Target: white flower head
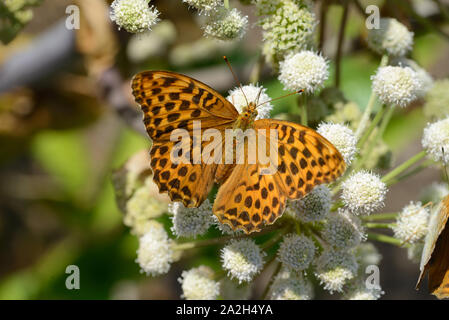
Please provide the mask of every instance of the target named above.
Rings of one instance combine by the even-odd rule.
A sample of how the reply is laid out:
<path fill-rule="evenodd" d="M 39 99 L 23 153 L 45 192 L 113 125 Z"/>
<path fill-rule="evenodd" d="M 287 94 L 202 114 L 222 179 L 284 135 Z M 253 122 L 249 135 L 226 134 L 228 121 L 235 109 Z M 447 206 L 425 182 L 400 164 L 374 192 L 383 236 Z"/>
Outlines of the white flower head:
<path fill-rule="evenodd" d="M 356 276 L 358 267 L 358 264 L 354 255 L 348 252 L 341 250 L 332 250 L 326 249 L 316 261 L 316 269 L 315 276 L 319 279 L 325 290 L 328 290 L 331 294 L 335 292 L 342 292 L 345 284 Z"/>
<path fill-rule="evenodd" d="M 405 26 L 393 18 L 380 18 L 380 26 L 378 29 L 374 28 L 369 30 L 367 42 L 369 46 L 375 51 L 381 54 L 387 54 L 391 56 L 404 56 L 412 49 L 413 43 L 413 38 L 414 34 L 408 30 Z"/>
<path fill-rule="evenodd" d="M 432 77 L 425 69 L 421 67 L 413 60 L 402 57 L 398 57 L 391 61 L 391 65 L 403 67 L 409 67 L 415 71 L 418 78 L 421 83 L 421 89 L 419 92 L 419 96 L 420 98 L 424 97 L 427 93 L 434 85 L 434 81 Z"/>
<path fill-rule="evenodd" d="M 410 204 L 404 207 L 398 216 L 396 222 L 396 224 L 393 228 L 394 234 L 396 238 L 406 243 L 414 243 L 423 238 L 426 234 L 428 229 L 428 225 L 430 214 L 430 210 L 426 207 L 422 206 L 421 202 L 410 202 Z"/>
<path fill-rule="evenodd" d="M 342 155 L 347 166 L 349 166 L 357 152 L 357 140 L 354 133 L 350 128 L 345 125 L 328 123 L 322 123 L 317 127 L 317 132 L 332 143 Z"/>
<path fill-rule="evenodd" d="M 301 221 L 306 222 L 310 222 L 322 220 L 327 216 L 329 212 L 331 207 L 332 197 L 330 190 L 326 185 L 320 185 L 316 187 L 302 199 L 289 202 L 288 210 L 286 211 L 295 218 Z"/>
<path fill-rule="evenodd" d="M 281 262 L 287 267 L 295 271 L 299 271 L 307 269 L 314 257 L 316 248 L 314 242 L 310 239 L 304 236 L 295 234 L 287 234 L 284 238 L 280 246 L 278 251 L 278 255 L 277 259 Z"/>
<path fill-rule="evenodd" d="M 159 13 L 157 9 L 152 6 L 149 6 L 149 0 L 114 0 L 111 6 L 110 18 L 118 25 L 120 30 L 122 28 L 131 33 L 140 33 L 148 30 L 159 21 L 158 17 Z"/>
<path fill-rule="evenodd" d="M 183 271 L 180 278 L 178 278 L 178 281 L 181 285 L 183 293 L 181 297 L 190 300 L 213 300 L 217 299 L 220 290 L 220 286 L 218 282 L 213 279 L 214 274 L 212 269 L 208 267 L 204 266 L 199 266 L 199 267 L 191 269 L 187 271 Z"/>
<path fill-rule="evenodd" d="M 385 67 L 380 67 L 375 75 L 371 77 L 373 90 L 376 94 L 382 103 L 389 105 L 395 104 L 404 107 L 422 96 L 423 84 L 415 71 L 409 67 L 391 66 L 387 66 Z"/>
<path fill-rule="evenodd" d="M 248 24 L 248 17 L 241 14 L 239 10 L 235 8 L 231 10 L 221 8 L 215 13 L 209 16 L 203 28 L 206 36 L 212 37 L 221 40 L 226 40 L 241 39 L 244 35 L 246 31 Z"/>
<path fill-rule="evenodd" d="M 198 208 L 186 208 L 183 204 L 179 202 L 175 202 L 169 205 L 169 212 L 173 214 L 172 220 L 173 224 L 171 229 L 177 237 L 195 237 L 204 234 L 214 222 L 212 215 L 212 206 L 207 198 Z"/>
<path fill-rule="evenodd" d="M 266 92 L 266 88 L 257 86 L 253 84 L 243 86 L 240 90 L 240 87 L 235 88 L 229 92 L 227 99 L 229 101 L 234 105 L 240 114 L 245 106 L 246 107 L 248 103 L 254 102 L 261 106 L 257 108 L 258 115 L 256 116 L 256 120 L 270 118 L 270 113 L 274 106 L 269 102 L 271 99 Z M 242 92 L 242 88 L 243 89 L 244 95 Z M 258 101 L 256 100 L 259 95 Z"/>
<path fill-rule="evenodd" d="M 221 257 L 223 268 L 228 271 L 228 275 L 232 278 L 238 279 L 239 283 L 251 281 L 256 274 L 262 270 L 263 266 L 263 258 L 266 254 L 250 239 L 243 239 L 239 240 L 231 240 L 231 242 L 221 250 Z"/>
<path fill-rule="evenodd" d="M 216 10 L 223 5 L 223 0 L 182 0 L 183 2 L 196 9 L 207 14 L 212 11 Z"/>
<path fill-rule="evenodd" d="M 353 248 L 361 243 L 361 241 L 367 239 L 360 221 L 358 218 L 350 214 L 345 210 L 339 210 L 339 212 L 328 215 L 321 234 L 324 240 L 330 245 L 339 249 L 349 249 Z"/>
<path fill-rule="evenodd" d="M 139 238 L 139 247 L 137 251 L 137 257 L 136 262 L 141 266 L 141 272 L 144 272 L 148 275 L 152 275 L 154 276 L 166 273 L 169 271 L 171 264 L 175 259 L 175 253 L 173 249 L 173 241 L 169 238 L 162 225 L 155 221 L 151 221 L 147 228 L 147 232 Z"/>
<path fill-rule="evenodd" d="M 369 214 L 383 207 L 385 198 L 387 191 L 387 187 L 385 183 L 381 181 L 378 175 L 362 170 L 354 173 L 343 182 L 342 187 L 342 194 L 341 196 L 346 206 L 352 213 L 361 214 Z"/>
<path fill-rule="evenodd" d="M 427 126 L 424 130 L 422 141 L 423 148 L 427 151 L 428 156 L 435 161 L 440 161 L 446 164 L 449 163 L 449 118 L 441 120 L 427 125 Z"/>
<path fill-rule="evenodd" d="M 295 272 L 287 268 L 283 267 L 277 275 L 274 280 L 269 290 L 269 296 L 271 300 L 311 300 L 313 297 L 313 287 L 309 281 L 300 273 Z"/>
<path fill-rule="evenodd" d="M 362 279 L 358 279 L 353 282 L 346 291 L 343 298 L 346 300 L 378 300 L 384 293 L 380 287 L 380 286 L 367 287 L 366 283 Z"/>
<path fill-rule="evenodd" d="M 369 242 L 364 242 L 366 243 L 362 243 L 355 248 L 355 255 L 358 262 L 362 268 L 362 269 L 367 266 L 372 265 L 377 265 L 381 262 L 382 256 L 377 249 L 373 244 Z"/>
<path fill-rule="evenodd" d="M 286 90 L 293 91 L 297 91 L 302 89 L 307 92 L 311 93 L 322 87 L 324 83 L 329 77 L 328 62 L 323 56 L 312 51 L 302 51 L 288 56 L 287 56 L 285 60 L 280 63 L 280 70 L 279 79 L 284 86 Z"/>

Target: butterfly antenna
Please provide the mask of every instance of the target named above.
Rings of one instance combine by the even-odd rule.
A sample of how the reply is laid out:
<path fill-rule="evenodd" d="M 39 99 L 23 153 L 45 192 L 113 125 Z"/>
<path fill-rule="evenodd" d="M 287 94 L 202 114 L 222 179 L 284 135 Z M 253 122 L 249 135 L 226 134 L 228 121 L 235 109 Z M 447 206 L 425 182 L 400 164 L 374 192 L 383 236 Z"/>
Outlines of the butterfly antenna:
<path fill-rule="evenodd" d="M 236 75 L 233 70 L 229 61 L 226 56 L 223 56 L 223 58 L 228 66 L 233 76 L 236 83 L 237 83 L 241 90 L 247 104 L 248 106 L 249 104 L 248 100 L 245 94 L 242 86 Z"/>
<path fill-rule="evenodd" d="M 292 95 L 304 92 L 304 90 L 303 89 L 293 92 L 290 93 L 273 99 L 266 101 L 256 106 L 256 108 L 266 103 L 270 103 L 270 102 L 278 100 Z M 259 96 L 260 94 L 262 92 L 259 92 Z"/>

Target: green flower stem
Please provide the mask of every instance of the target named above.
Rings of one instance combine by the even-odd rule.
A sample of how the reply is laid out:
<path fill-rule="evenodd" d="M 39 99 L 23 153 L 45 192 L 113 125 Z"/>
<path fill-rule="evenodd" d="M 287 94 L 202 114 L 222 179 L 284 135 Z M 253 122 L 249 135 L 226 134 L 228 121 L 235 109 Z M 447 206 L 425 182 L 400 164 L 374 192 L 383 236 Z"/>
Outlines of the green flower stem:
<path fill-rule="evenodd" d="M 370 221 L 389 220 L 395 220 L 397 217 L 398 213 L 381 213 L 379 214 L 374 214 L 367 216 L 363 216 L 359 218 L 363 221 L 369 222 Z"/>
<path fill-rule="evenodd" d="M 384 176 L 381 180 L 386 183 L 388 184 L 389 181 L 393 179 L 406 170 L 415 164 L 426 156 L 426 152 L 423 150 L 417 154 L 401 164 Z"/>
<path fill-rule="evenodd" d="M 375 228 L 390 229 L 396 225 L 393 223 L 364 223 L 363 226 L 367 228 Z"/>
<path fill-rule="evenodd" d="M 238 239 L 251 237 L 255 237 L 275 231 L 281 229 L 281 231 L 283 226 L 277 226 L 275 227 L 268 227 L 257 233 L 253 233 L 249 235 L 241 234 L 243 235 L 235 235 L 237 236 L 232 235 L 223 237 L 188 242 L 176 244 L 174 247 L 175 250 L 186 250 L 190 249 L 203 247 L 208 246 L 224 244 L 228 242 L 233 239 Z"/>
<path fill-rule="evenodd" d="M 383 117 L 388 107 L 386 105 L 382 105 L 381 109 L 377 113 L 375 117 L 368 127 L 365 131 L 363 135 L 360 139 L 357 144 L 357 146 L 359 149 L 363 147 L 368 140 L 371 134 L 380 121 Z"/>
<path fill-rule="evenodd" d="M 308 122 L 307 111 L 307 98 L 306 93 L 302 93 L 304 94 L 298 98 L 298 101 L 301 100 L 300 107 L 299 105 L 301 112 L 301 124 L 305 126 L 307 126 Z"/>
<path fill-rule="evenodd" d="M 335 211 L 340 208 L 344 206 L 343 200 L 342 202 L 341 200 L 336 202 L 335 202 L 331 208 L 330 211 L 334 212 Z"/>
<path fill-rule="evenodd" d="M 373 150 L 377 143 L 383 136 L 385 130 L 387 126 L 390 121 L 395 109 L 395 106 L 389 106 L 383 118 L 378 131 L 372 141 L 368 144 L 366 153 L 361 157 L 354 167 L 353 171 L 357 171 L 361 169 L 363 166 L 365 162 L 370 156 Z"/>
<path fill-rule="evenodd" d="M 411 170 L 397 177 L 390 179 L 387 183 L 386 181 L 387 186 L 390 186 L 399 182 L 407 178 L 416 174 L 422 170 L 429 167 L 433 162 L 429 160 L 423 162 L 418 166 Z"/>
<path fill-rule="evenodd" d="M 261 245 L 261 249 L 264 250 L 266 250 L 270 248 L 278 242 L 291 228 L 288 226 L 280 230 L 277 234 Z"/>
<path fill-rule="evenodd" d="M 356 132 L 356 138 L 360 138 L 365 129 L 368 122 L 371 114 L 375 105 L 376 97 L 375 93 L 372 91 L 367 105 L 362 116 L 361 120 Z M 388 56 L 384 55 L 381 60 L 380 65 L 379 67 L 383 67 L 387 65 L 388 61 Z"/>
<path fill-rule="evenodd" d="M 370 240 L 382 242 L 391 244 L 399 246 L 402 246 L 403 242 L 393 237 L 387 235 L 375 233 L 368 233 L 368 240 Z"/>
<path fill-rule="evenodd" d="M 224 7 L 229 10 L 230 9 L 229 0 L 224 0 Z"/>

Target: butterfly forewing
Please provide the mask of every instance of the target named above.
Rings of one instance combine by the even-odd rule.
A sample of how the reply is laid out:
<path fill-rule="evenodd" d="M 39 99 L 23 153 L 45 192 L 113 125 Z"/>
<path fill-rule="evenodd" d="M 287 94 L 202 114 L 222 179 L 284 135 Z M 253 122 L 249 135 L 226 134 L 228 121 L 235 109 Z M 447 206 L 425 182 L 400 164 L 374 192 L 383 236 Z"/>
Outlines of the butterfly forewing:
<path fill-rule="evenodd" d="M 202 83 L 186 76 L 175 73 L 163 71 L 148 71 L 137 74 L 133 79 L 132 84 L 133 94 L 137 103 L 139 103 L 144 114 L 144 124 L 153 144 L 151 151 L 151 166 L 154 172 L 154 181 L 158 185 L 160 192 L 167 192 L 172 201 L 182 201 L 185 206 L 192 207 L 197 207 L 203 202 L 212 187 L 217 167 L 215 163 L 206 164 L 201 156 L 198 161 L 193 162 L 193 136 L 194 120 L 201 124 L 201 131 L 212 128 L 222 131 L 231 126 L 238 114 L 235 107 L 214 90 Z M 190 140 L 183 142 L 189 144 L 176 155 L 182 157 L 184 161 L 173 161 L 173 153 L 178 140 L 170 141 L 171 134 L 177 129 L 187 130 Z M 214 141 L 201 141 L 201 150 Z M 187 151 L 182 154 L 182 150 Z"/>

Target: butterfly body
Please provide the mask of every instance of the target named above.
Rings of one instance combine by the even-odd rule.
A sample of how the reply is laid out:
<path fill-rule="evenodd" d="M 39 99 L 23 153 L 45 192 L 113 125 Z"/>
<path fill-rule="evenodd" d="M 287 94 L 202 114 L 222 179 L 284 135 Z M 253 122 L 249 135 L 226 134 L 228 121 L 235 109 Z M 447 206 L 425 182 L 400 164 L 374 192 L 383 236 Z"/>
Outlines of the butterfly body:
<path fill-rule="evenodd" d="M 287 199 L 299 199 L 312 190 L 315 185 L 332 182 L 345 171 L 345 164 L 341 155 L 331 143 L 312 129 L 290 122 L 271 119 L 255 120 L 257 115 L 257 102 L 250 101 L 240 114 L 231 103 L 210 87 L 199 81 L 177 73 L 165 71 L 148 71 L 137 74 L 132 81 L 133 96 L 140 105 L 144 115 L 144 124 L 153 143 L 150 153 L 153 178 L 161 193 L 167 193 L 172 201 L 181 201 L 186 207 L 198 207 L 206 198 L 214 183 L 220 184 L 212 210 L 221 223 L 229 225 L 234 230 L 240 229 L 247 233 L 260 231 L 263 226 L 274 223 L 283 213 Z M 243 161 L 238 162 L 235 155 L 238 142 L 231 145 L 232 162 L 227 161 L 226 155 L 229 148 L 221 137 L 238 129 L 245 130 L 252 129 L 258 133 L 257 141 L 265 141 L 268 155 L 263 163 L 258 142 L 243 140 L 244 154 Z M 184 139 L 173 141 L 173 135 L 181 130 L 185 132 Z M 215 135 L 212 139 L 205 138 L 205 133 L 212 130 Z M 180 156 L 181 161 L 177 162 L 173 161 L 173 154 Z M 271 139 L 271 131 L 276 131 L 278 139 Z M 200 135 L 195 128 L 199 121 L 201 125 Z M 277 168 L 272 173 L 264 174 L 272 167 Z M 249 161 L 250 156 L 254 156 L 258 160 L 254 162 Z"/>

